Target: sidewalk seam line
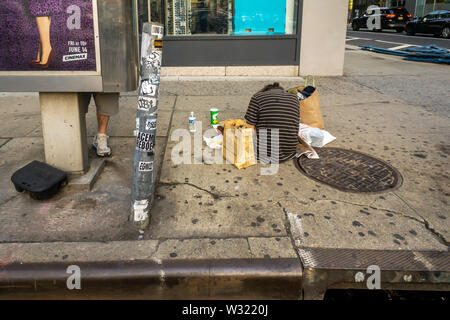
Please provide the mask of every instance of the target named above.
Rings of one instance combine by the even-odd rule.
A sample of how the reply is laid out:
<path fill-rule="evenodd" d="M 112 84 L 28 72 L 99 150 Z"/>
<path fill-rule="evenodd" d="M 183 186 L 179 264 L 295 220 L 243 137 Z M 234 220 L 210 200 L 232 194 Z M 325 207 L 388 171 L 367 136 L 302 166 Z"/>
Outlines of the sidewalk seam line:
<path fill-rule="evenodd" d="M 302 270 L 304 269 L 304 267 L 298 251 L 298 249 L 296 245 L 295 240 L 292 234 L 291 229 L 291 225 L 289 219 L 287 210 L 282 205 L 280 202 L 277 202 L 278 205 L 281 209 L 285 217 L 285 221 L 284 225 L 286 233 L 288 236 L 290 238 L 292 247 L 296 255 Z"/>
<path fill-rule="evenodd" d="M 173 117 L 176 106 L 176 104 L 178 100 L 178 95 L 176 95 L 174 101 L 172 108 L 169 122 L 168 127 L 167 134 L 165 137 L 165 142 L 163 152 L 162 151 L 161 165 L 155 177 L 155 190 L 153 191 L 156 191 L 160 184 L 160 179 L 162 171 L 164 165 L 164 161 L 170 135 L 170 129 L 172 126 Z"/>

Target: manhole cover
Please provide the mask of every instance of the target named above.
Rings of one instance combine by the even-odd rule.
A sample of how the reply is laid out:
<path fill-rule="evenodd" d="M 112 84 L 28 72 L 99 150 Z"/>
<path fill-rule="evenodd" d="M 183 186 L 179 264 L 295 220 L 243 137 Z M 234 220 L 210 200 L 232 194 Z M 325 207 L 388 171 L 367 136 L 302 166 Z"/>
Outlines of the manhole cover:
<path fill-rule="evenodd" d="M 361 193 L 374 193 L 387 191 L 391 191 L 401 186 L 403 180 L 401 174 L 392 166 L 381 160 L 365 154 L 356 151 L 337 148 L 317 148 L 316 151 L 321 159 L 309 159 L 303 156 L 294 160 L 296 167 L 305 175 L 319 182 L 324 183 L 341 191 Z"/>

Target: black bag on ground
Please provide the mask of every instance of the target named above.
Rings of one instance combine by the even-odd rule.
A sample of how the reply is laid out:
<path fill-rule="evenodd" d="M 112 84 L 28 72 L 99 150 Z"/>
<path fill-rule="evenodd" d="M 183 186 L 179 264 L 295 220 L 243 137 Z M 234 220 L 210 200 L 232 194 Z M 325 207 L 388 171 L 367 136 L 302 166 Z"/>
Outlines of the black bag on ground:
<path fill-rule="evenodd" d="M 67 176 L 66 172 L 55 168 L 45 163 L 37 161 L 33 161 L 17 171 L 12 175 L 11 180 L 18 192 L 28 191 L 32 199 L 39 200 L 44 200 L 50 198 L 60 190 L 60 188 L 67 184 Z"/>

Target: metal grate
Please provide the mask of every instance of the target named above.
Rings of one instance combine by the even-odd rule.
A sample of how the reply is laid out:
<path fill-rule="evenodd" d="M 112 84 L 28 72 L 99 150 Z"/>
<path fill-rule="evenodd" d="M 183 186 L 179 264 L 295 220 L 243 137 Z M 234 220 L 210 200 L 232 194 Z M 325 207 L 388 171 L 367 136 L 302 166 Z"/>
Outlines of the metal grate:
<path fill-rule="evenodd" d="M 401 186 L 403 180 L 401 174 L 393 167 L 387 163 L 381 160 L 357 151 L 334 148 L 318 148 L 316 151 L 321 159 L 309 159 L 305 157 L 294 159 L 295 164 L 299 171 L 311 178 L 317 181 L 328 185 L 342 191 L 360 193 L 374 193 L 391 191 Z"/>
<path fill-rule="evenodd" d="M 445 251 L 417 251 L 395 250 L 370 250 L 348 249 L 309 248 L 299 248 L 298 250 L 302 263 L 305 268 L 327 269 L 345 269 L 343 270 L 365 269 L 371 265 L 377 265 L 383 270 L 392 270 L 425 271 L 450 272 L 450 253 Z"/>

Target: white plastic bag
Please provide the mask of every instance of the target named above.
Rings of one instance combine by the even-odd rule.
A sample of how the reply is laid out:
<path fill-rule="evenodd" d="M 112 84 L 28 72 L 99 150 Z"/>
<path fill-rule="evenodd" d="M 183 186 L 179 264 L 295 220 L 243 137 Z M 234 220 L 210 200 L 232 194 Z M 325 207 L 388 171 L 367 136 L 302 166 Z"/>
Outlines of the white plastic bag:
<path fill-rule="evenodd" d="M 207 138 L 206 136 L 203 136 L 203 138 L 208 147 L 209 147 L 212 149 L 222 149 L 223 137 L 221 134 L 211 138 Z"/>
<path fill-rule="evenodd" d="M 313 147 L 322 147 L 327 144 L 335 140 L 336 138 L 326 131 L 318 128 L 311 127 L 305 124 L 300 123 L 299 128 L 299 134 L 302 138 L 306 142 Z"/>

